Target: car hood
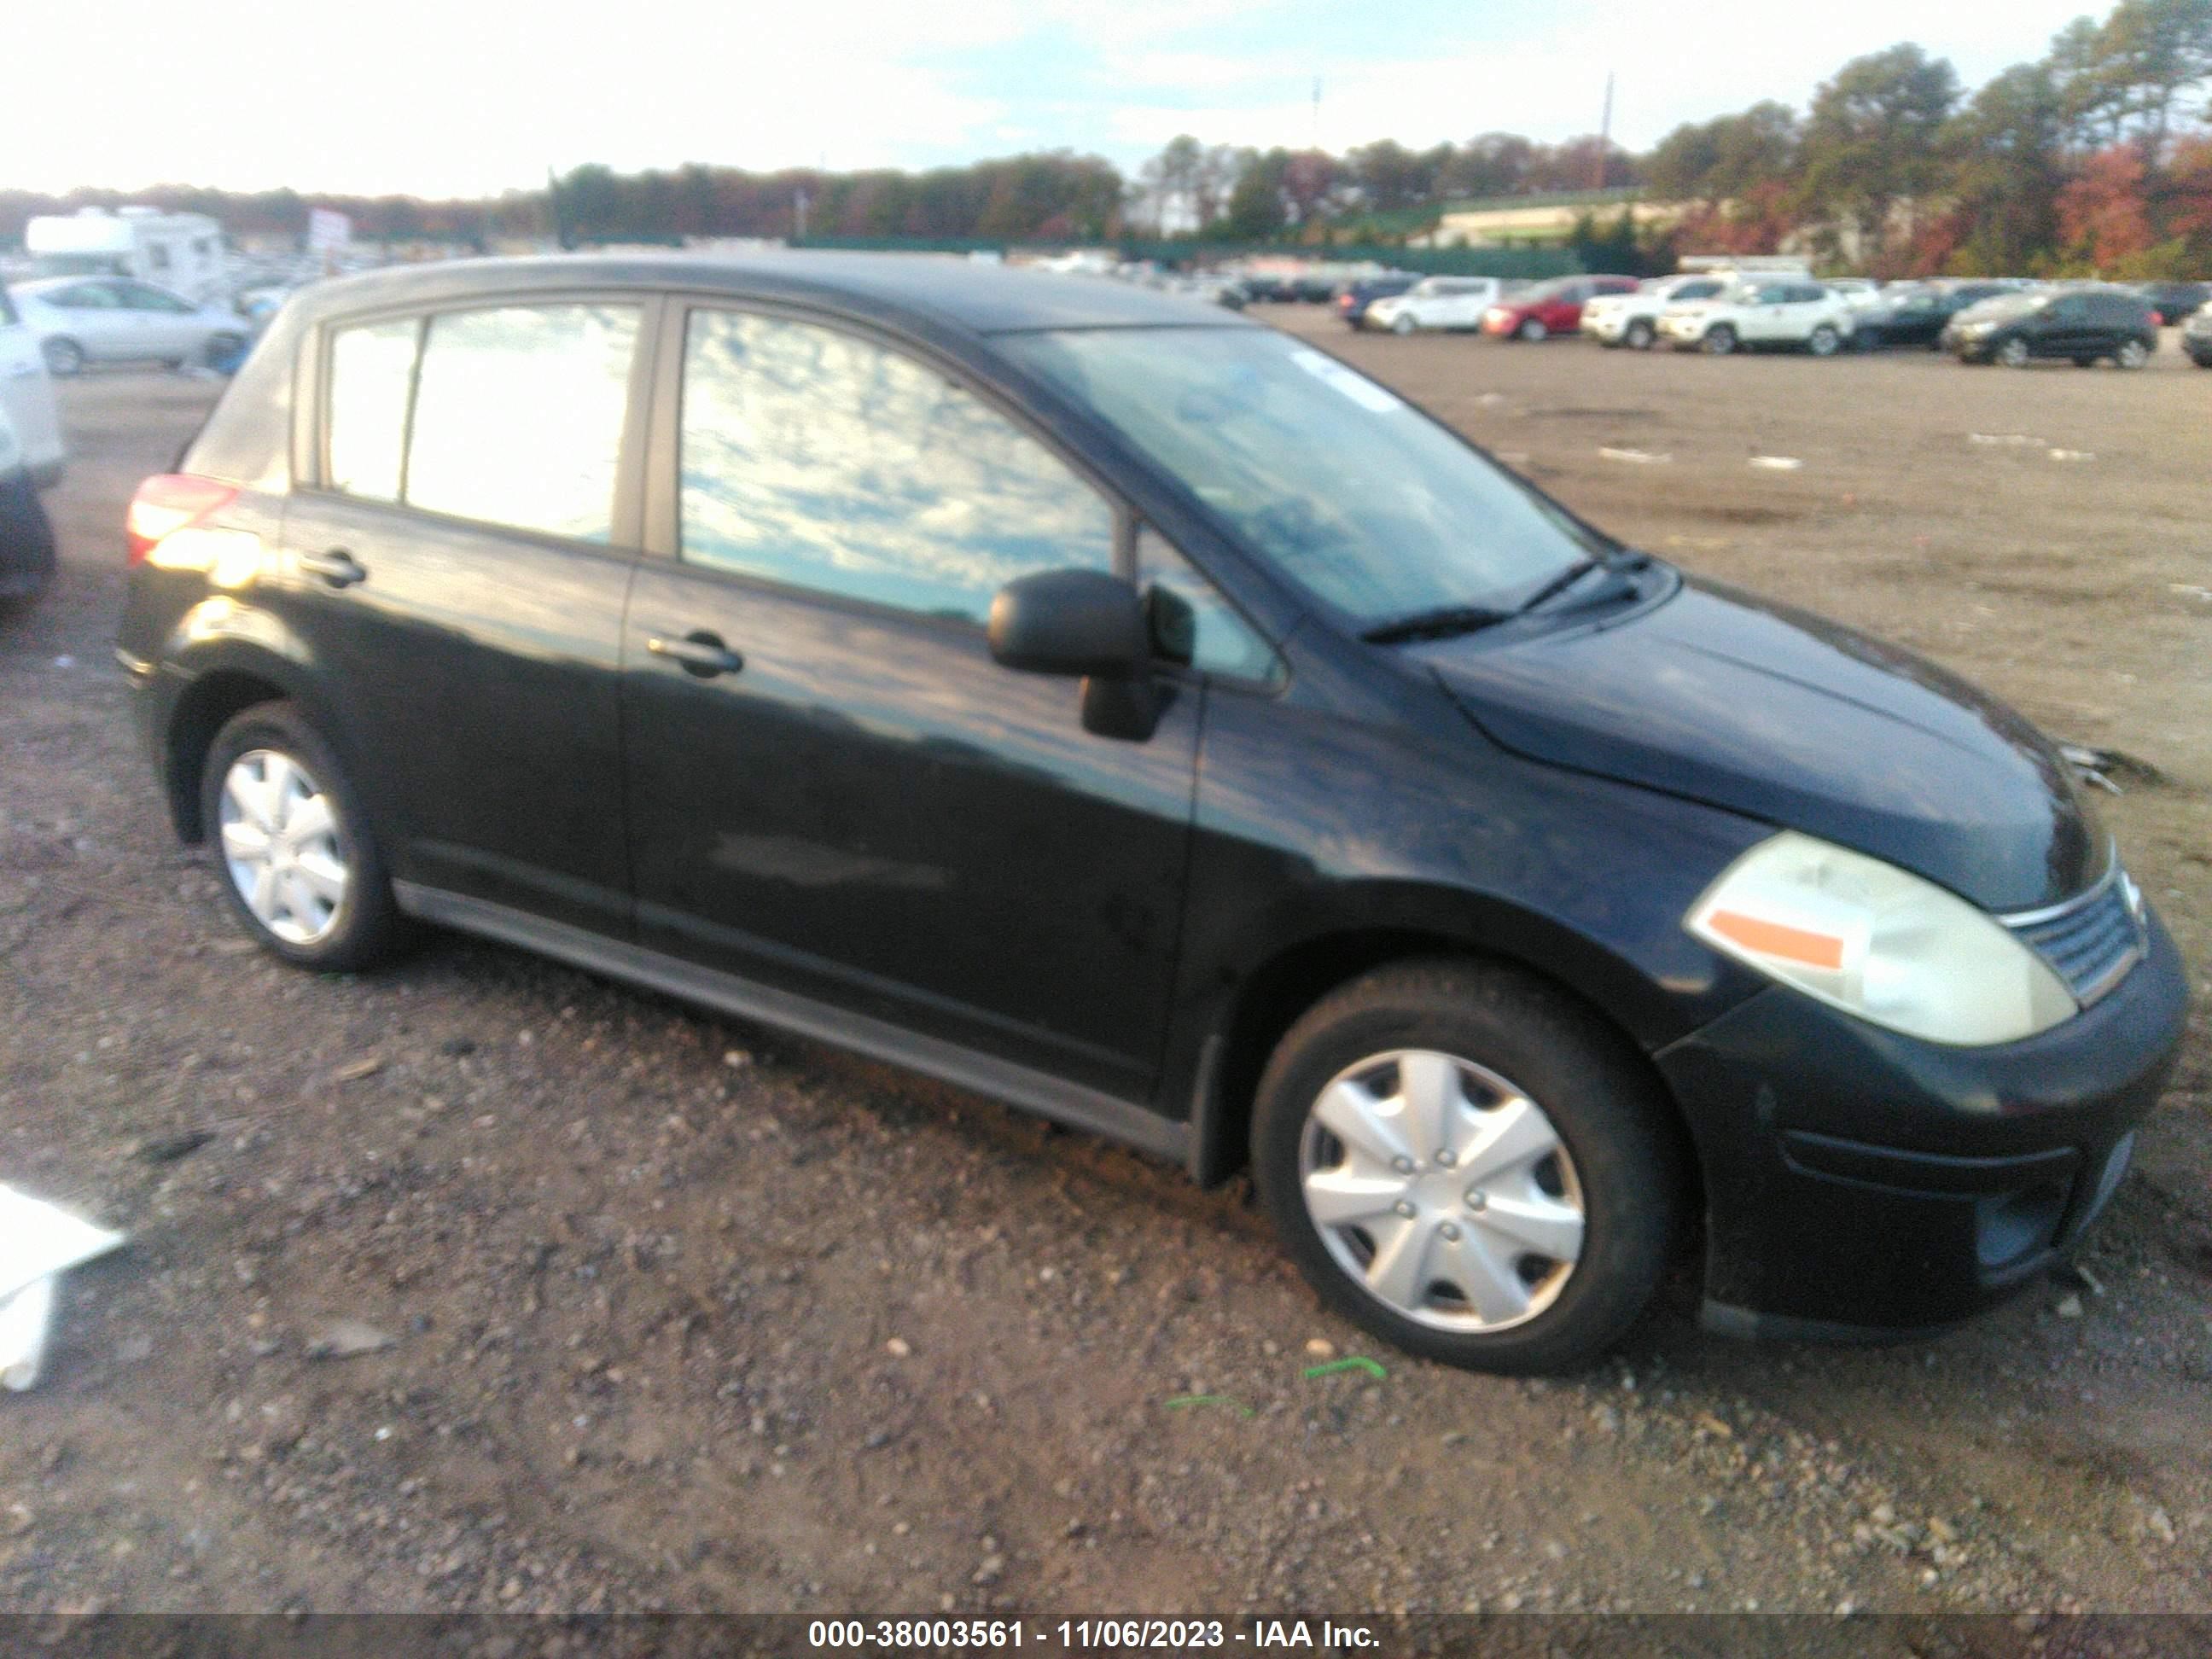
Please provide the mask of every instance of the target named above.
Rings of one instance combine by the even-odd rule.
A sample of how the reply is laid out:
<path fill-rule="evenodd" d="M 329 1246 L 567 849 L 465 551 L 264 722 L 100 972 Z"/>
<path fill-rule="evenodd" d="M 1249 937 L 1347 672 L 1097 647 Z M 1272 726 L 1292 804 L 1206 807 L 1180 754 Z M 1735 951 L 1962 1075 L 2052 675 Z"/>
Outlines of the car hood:
<path fill-rule="evenodd" d="M 1713 583 L 1689 580 L 1670 599 L 1617 623 L 1511 638 L 1480 635 L 1414 646 L 1475 722 L 1499 744 L 1527 757 L 1706 802 L 1873 854 L 1922 874 L 1996 912 L 2032 908 L 2071 896 L 2100 874 L 2107 846 L 2056 747 L 2017 714 L 1925 660 L 1821 618 Z"/>

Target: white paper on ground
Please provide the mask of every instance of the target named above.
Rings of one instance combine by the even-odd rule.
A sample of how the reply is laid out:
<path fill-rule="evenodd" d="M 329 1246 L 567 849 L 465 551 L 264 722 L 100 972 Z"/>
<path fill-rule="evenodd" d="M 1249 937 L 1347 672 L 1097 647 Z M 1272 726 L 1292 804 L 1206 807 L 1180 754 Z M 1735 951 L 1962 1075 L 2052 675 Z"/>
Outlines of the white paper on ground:
<path fill-rule="evenodd" d="M 40 1371 L 58 1274 L 121 1245 L 125 1236 L 94 1226 L 52 1205 L 0 1184 L 0 1382 L 19 1392 L 33 1385 Z"/>
<path fill-rule="evenodd" d="M 58 1279 L 52 1275 L 35 1280 L 0 1301 L 0 1383 L 13 1391 L 26 1391 L 36 1383 L 41 1369 Z"/>

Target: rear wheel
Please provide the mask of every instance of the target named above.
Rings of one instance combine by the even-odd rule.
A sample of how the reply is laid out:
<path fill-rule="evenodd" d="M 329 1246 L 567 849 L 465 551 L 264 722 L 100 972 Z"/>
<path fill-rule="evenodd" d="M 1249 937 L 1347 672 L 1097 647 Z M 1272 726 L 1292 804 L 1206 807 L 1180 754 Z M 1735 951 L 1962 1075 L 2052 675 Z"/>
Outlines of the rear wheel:
<path fill-rule="evenodd" d="M 1735 331 L 1731 325 L 1725 324 L 1716 324 L 1707 331 L 1701 343 L 1703 351 L 1710 355 L 1730 355 L 1737 349 L 1739 341 Z"/>
<path fill-rule="evenodd" d="M 404 939 L 404 922 L 395 905 L 386 868 L 352 787 L 329 744 L 294 703 L 254 704 L 221 728 L 206 757 L 202 786 L 202 822 L 224 896 L 246 932 L 265 950 L 298 965 L 330 971 L 367 968 L 391 955 Z"/>
<path fill-rule="evenodd" d="M 2115 362 L 2119 368 L 2129 370 L 2138 369 L 2145 366 L 2151 353 L 2140 339 L 2128 339 L 2120 344 L 2115 355 Z"/>
<path fill-rule="evenodd" d="M 1626 343 L 1632 349 L 1639 351 L 1650 349 L 1656 338 L 1653 325 L 1646 319 L 1638 319 L 1629 324 L 1625 337 Z"/>
<path fill-rule="evenodd" d="M 1531 317 L 1522 320 L 1516 331 L 1517 337 L 1522 340 L 1532 343 L 1540 342 L 1547 338 L 1549 331 L 1547 325 L 1540 319 Z"/>
<path fill-rule="evenodd" d="M 2071 359 L 2075 367 L 2082 368 L 2091 368 L 2094 367 L 2097 360 L 2094 356 L 2077 356 Z"/>
<path fill-rule="evenodd" d="M 1521 1373 L 1565 1370 L 1586 1363 L 1625 1334 L 1647 1306 L 1666 1267 L 1680 1217 L 1680 1157 L 1662 1104 L 1619 1036 L 1541 981 L 1504 967 L 1438 959 L 1395 965 L 1362 977 L 1316 1005 L 1281 1041 L 1261 1082 L 1253 1127 L 1253 1170 L 1259 1194 L 1287 1249 L 1320 1296 L 1340 1313 L 1411 1353 L 1474 1369 Z"/>
<path fill-rule="evenodd" d="M 82 372 L 86 362 L 84 351 L 76 342 L 64 337 L 52 337 L 42 343 L 41 350 L 49 373 L 55 378 L 70 378 Z"/>
<path fill-rule="evenodd" d="M 1818 326 L 1813 331 L 1807 342 L 1808 350 L 1816 356 L 1824 358 L 1835 355 L 1842 343 L 1840 333 L 1832 325 L 1824 324 Z"/>

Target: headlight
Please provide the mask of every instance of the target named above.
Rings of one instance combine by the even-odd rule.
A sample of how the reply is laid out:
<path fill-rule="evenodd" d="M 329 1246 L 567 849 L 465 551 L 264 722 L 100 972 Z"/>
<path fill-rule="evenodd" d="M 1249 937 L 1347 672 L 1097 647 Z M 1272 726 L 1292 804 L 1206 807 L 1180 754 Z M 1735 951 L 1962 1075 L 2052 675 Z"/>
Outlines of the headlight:
<path fill-rule="evenodd" d="M 2073 1016 L 2078 1006 L 2056 973 L 1990 915 L 1940 886 L 1875 859 L 1792 831 L 1784 831 L 1737 858 L 1692 908 L 1685 921 L 1689 932 L 1714 948 L 1809 995 L 1880 1026 L 1942 1044 L 1968 1046 L 2007 1042 L 2029 1036 Z"/>

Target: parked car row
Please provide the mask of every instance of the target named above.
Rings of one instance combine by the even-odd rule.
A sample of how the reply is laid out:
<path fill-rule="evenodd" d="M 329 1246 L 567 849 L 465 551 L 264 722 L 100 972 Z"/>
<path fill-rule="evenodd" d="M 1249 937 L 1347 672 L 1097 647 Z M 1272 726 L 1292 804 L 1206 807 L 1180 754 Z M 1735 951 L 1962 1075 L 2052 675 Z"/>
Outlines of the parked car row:
<path fill-rule="evenodd" d="M 1519 288 L 1488 277 L 1384 278 L 1349 287 L 1338 299 L 1347 325 L 1407 334 L 1425 330 L 1475 330 L 1498 337 L 1538 342 L 1556 334 L 1584 333 L 1606 347 L 1644 350 L 1662 345 L 1718 356 L 1784 348 L 1826 358 L 1849 349 L 1922 349 L 1950 352 L 1964 362 L 2022 365 L 2041 357 L 2138 368 L 2157 350 L 2161 318 L 2181 312 L 2197 284 L 2044 284 L 2021 279 L 1937 280 L 1878 285 L 1862 277 L 1817 280 L 1806 272 L 1703 270 L 1650 279 L 1588 275 Z M 2212 366 L 2212 337 L 2197 324 L 2212 307 L 2190 310 L 2183 348 L 2198 366 Z"/>

